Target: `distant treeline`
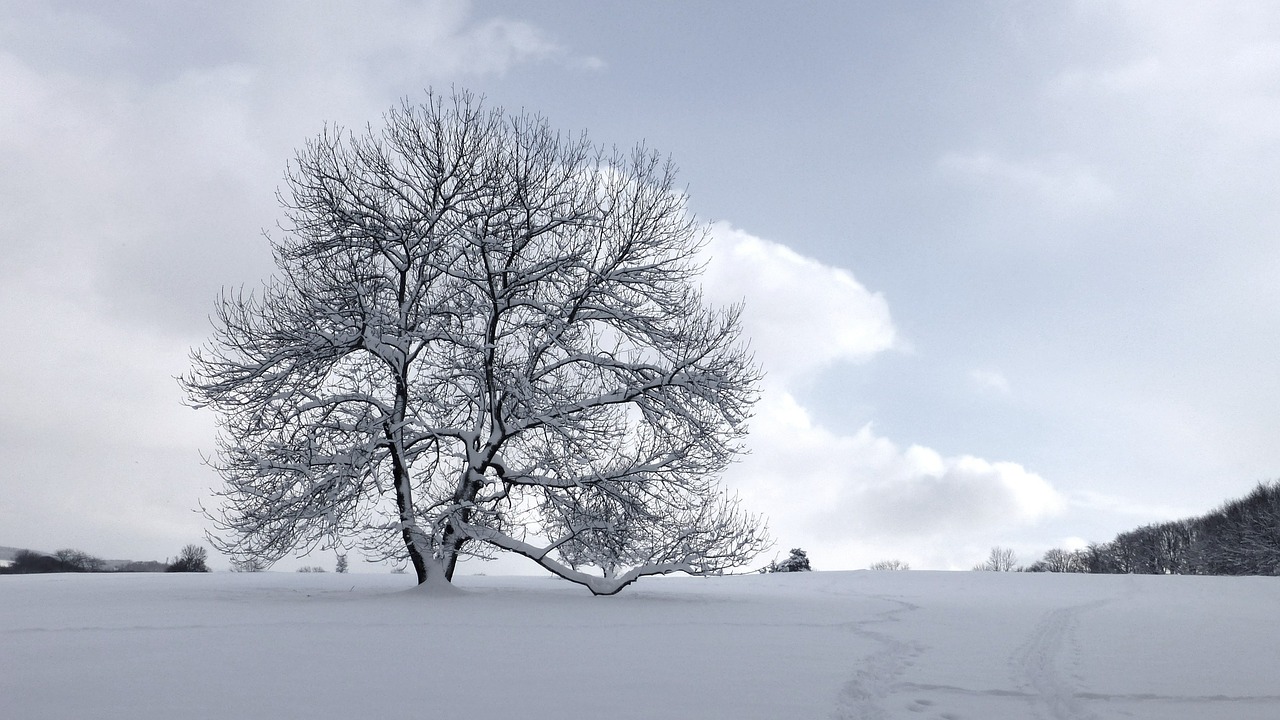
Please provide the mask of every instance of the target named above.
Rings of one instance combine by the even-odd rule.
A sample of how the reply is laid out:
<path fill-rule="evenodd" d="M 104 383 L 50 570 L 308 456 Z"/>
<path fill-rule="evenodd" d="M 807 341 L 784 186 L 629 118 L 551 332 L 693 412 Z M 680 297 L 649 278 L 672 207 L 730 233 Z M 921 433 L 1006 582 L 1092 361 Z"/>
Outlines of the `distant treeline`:
<path fill-rule="evenodd" d="M 208 553 L 198 546 L 190 545 L 185 547 L 177 559 L 169 563 L 154 561 L 134 561 L 122 563 L 110 563 L 82 551 L 71 549 L 60 550 L 50 555 L 27 550 L 20 550 L 14 554 L 12 562 L 8 566 L 0 567 L 0 574 L 130 572 L 208 572 L 205 562 Z"/>
<path fill-rule="evenodd" d="M 1121 534 L 1111 541 L 1075 551 L 1051 550 L 1043 558 L 1024 569 L 1033 572 L 1067 572 L 1124 574 L 1280 575 L 1280 481 L 1260 484 L 1244 498 L 1233 500 L 1203 516 L 1144 526 Z"/>

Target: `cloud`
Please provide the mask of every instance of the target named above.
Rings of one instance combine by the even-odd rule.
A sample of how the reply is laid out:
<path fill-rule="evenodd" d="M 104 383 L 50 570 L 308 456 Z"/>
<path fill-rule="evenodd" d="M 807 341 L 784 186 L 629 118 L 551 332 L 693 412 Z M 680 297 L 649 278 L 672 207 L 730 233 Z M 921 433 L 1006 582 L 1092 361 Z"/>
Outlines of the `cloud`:
<path fill-rule="evenodd" d="M 45 550 L 71 546 L 114 557 L 162 558 L 185 543 L 201 540 L 204 522 L 192 509 L 215 479 L 200 463 L 199 447 L 210 447 L 214 418 L 182 407 L 180 390 L 173 378 L 186 368 L 189 342 L 116 319 L 101 309 L 101 297 L 93 290 L 86 257 L 67 252 L 54 252 L 0 282 L 0 316 L 8 348 L 0 375 L 0 454 L 5 463 L 0 522 L 10 542 Z"/>
<path fill-rule="evenodd" d="M 1166 521 L 1189 517 L 1203 513 L 1203 509 L 1197 510 L 1190 507 L 1183 507 L 1162 503 L 1153 503 L 1091 490 L 1084 490 L 1072 495 L 1071 504 L 1090 511 L 1125 516 L 1129 518 L 1141 518 L 1151 521 Z"/>
<path fill-rule="evenodd" d="M 1011 192 L 1028 196 L 1063 214 L 1093 210 L 1110 204 L 1115 198 L 1114 190 L 1091 170 L 1069 156 L 1061 155 L 1035 160 L 1013 161 L 1002 158 L 991 152 L 980 151 L 968 153 L 948 153 L 938 160 L 937 167 L 943 176 L 971 186 L 980 191 L 1004 193 Z"/>
<path fill-rule="evenodd" d="M 0 328 L 7 342 L 0 364 L 0 454 L 7 468 L 0 483 L 0 521 L 8 540 L 48 549 L 73 545 L 98 554 L 152 558 L 199 539 L 203 522 L 193 510 L 216 477 L 200 464 L 200 448 L 212 449 L 213 417 L 183 408 L 174 376 L 186 371 L 188 348 L 202 341 L 217 290 L 227 284 L 254 283 L 272 270 L 270 251 L 259 233 L 279 217 L 273 194 L 293 149 L 329 120 L 357 126 L 375 118 L 402 95 L 416 97 L 432 82 L 500 75 L 526 63 L 556 63 L 587 71 L 601 63 L 575 56 L 533 25 L 503 18 L 472 18 L 467 4 L 382 0 L 371 3 L 273 3 L 269 5 L 230 2 L 198 7 L 158 4 L 0 5 L 0 244 Z"/>
<path fill-rule="evenodd" d="M 1069 551 L 1077 551 L 1087 549 L 1091 542 L 1078 536 L 1068 536 L 1059 540 L 1059 542 L 1054 546 Z"/>
<path fill-rule="evenodd" d="M 105 312 L 175 331 L 202 322 L 220 286 L 255 282 L 272 271 L 270 252 L 260 233 L 280 217 L 274 195 L 293 150 L 328 121 L 358 127 L 376 118 L 399 96 L 417 97 L 431 82 L 502 75 L 523 64 L 549 62 L 580 68 L 600 67 L 599 60 L 576 56 L 535 25 L 508 18 L 475 18 L 465 3 L 379 1 L 326 3 L 322 12 L 307 3 L 227 4 L 193 10 L 141 7 L 0 8 L 0 162 L 7 170 L 0 179 L 0 249 L 7 257 L 0 278 L 57 246 L 94 259 L 89 275 Z M 190 47 L 176 47 L 170 39 L 192 29 Z M 47 44 L 75 48 L 70 56 L 46 53 Z"/>
<path fill-rule="evenodd" d="M 747 300 L 743 318 L 744 328 L 753 349 L 772 382 L 785 385 L 805 379 L 838 362 L 863 362 L 899 343 L 885 297 L 868 290 L 849 272 L 801 255 L 781 244 L 760 238 L 720 221 L 711 226 L 711 239 L 705 251 L 708 260 L 703 282 L 708 298 L 721 306 Z"/>
<path fill-rule="evenodd" d="M 970 372 L 970 379 L 980 390 L 1005 395 L 1010 394 L 1012 389 L 1008 380 L 1001 372 L 991 369 L 976 369 Z"/>
<path fill-rule="evenodd" d="M 1116 135 L 1128 152 L 1141 151 L 1148 157 L 1197 157 L 1200 163 L 1216 159 L 1222 164 L 1222 183 L 1229 185 L 1242 169 L 1254 164 L 1259 148 L 1273 145 L 1280 137 L 1280 99 L 1274 90 L 1280 79 L 1280 8 L 1273 3 L 1127 3 L 1108 9 L 1082 8 L 1086 14 L 1095 13 L 1117 33 L 1118 52 L 1104 54 L 1091 63 L 1091 56 L 1062 69 L 1047 85 L 1048 95 L 1070 108 L 1088 108 L 1096 116 L 1111 118 L 1107 133 Z"/>
<path fill-rule="evenodd" d="M 993 462 L 967 455 L 947 457 L 919 444 L 904 448 L 877 434 L 869 424 L 852 433 L 835 432 L 815 422 L 808 411 L 787 393 L 771 393 L 762 400 L 752 427 L 751 455 L 732 471 L 736 485 L 758 506 L 777 514 L 776 531 L 789 538 L 804 537 L 822 543 L 854 539 L 872 542 L 893 541 L 901 551 L 920 553 L 922 545 L 990 537 L 1004 530 L 1030 525 L 1063 512 L 1067 501 L 1044 478 L 1013 462 Z"/>
<path fill-rule="evenodd" d="M 209 424 L 180 405 L 181 394 L 174 377 L 183 372 L 188 364 L 189 339 L 154 332 L 141 324 L 125 324 L 103 313 L 100 298 L 90 285 L 88 268 L 82 259 L 69 254 L 57 254 L 0 284 L 0 315 L 8 344 L 18 351 L 8 354 L 0 378 L 0 396 L 5 398 L 0 424 L 8 435 L 62 435 L 74 446 L 88 435 L 123 444 L 149 447 L 186 448 L 194 441 L 208 437 Z"/>
<path fill-rule="evenodd" d="M 992 462 L 971 455 L 945 456 L 930 448 L 915 444 L 904 448 L 865 425 L 852 432 L 824 427 L 797 398 L 793 390 L 816 381 L 820 372 L 838 362 L 864 362 L 900 344 L 885 298 L 861 285 L 850 272 L 801 255 L 779 243 L 759 238 L 722 222 L 713 225 L 704 285 L 709 298 L 721 303 L 745 300 L 743 327 L 769 377 L 756 410 L 748 443 L 751 453 L 729 471 L 729 480 L 750 506 L 771 515 L 775 533 L 787 546 L 803 545 L 828 558 L 828 567 L 854 567 L 890 556 L 911 560 L 918 567 L 966 566 L 1004 530 L 1029 526 L 1063 512 L 1067 502 L 1048 481 L 1014 462 Z M 1008 381 L 995 371 L 980 371 L 973 377 L 991 389 L 1008 390 Z M 939 545 L 954 549 L 956 554 L 938 553 Z"/>
<path fill-rule="evenodd" d="M 505 17 L 474 19 L 468 3 L 435 1 L 407 3 L 399 0 L 375 0 L 371 2 L 327 3 L 323 12 L 315 11 L 313 4 L 299 1 L 273 4 L 263 12 L 262 31 L 251 35 L 253 53 L 272 61 L 266 65 L 287 68 L 292 75 L 319 72 L 349 80 L 364 78 L 379 84 L 399 86 L 425 77 L 448 78 L 502 75 L 518 65 L 534 62 L 556 62 L 572 68 L 593 68 L 602 64 L 598 59 L 577 57 L 537 25 Z"/>

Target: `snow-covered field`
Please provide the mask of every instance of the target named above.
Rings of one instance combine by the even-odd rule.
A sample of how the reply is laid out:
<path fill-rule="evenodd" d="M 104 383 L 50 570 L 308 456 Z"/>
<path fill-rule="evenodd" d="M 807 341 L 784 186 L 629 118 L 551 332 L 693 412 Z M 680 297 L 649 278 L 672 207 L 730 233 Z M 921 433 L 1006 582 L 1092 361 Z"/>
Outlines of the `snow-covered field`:
<path fill-rule="evenodd" d="M 1115 718 L 1258 720 L 1280 718 L 1280 579 L 917 572 L 912 571 L 651 579 L 607 599 L 551 578 L 465 577 L 456 592 L 434 596 L 409 587 L 412 577 L 402 575 L 262 573 L 0 576 L 0 716 L 7 718 L 235 719 L 256 718 L 587 718 L 774 719 L 847 718 L 1044 719 Z"/>

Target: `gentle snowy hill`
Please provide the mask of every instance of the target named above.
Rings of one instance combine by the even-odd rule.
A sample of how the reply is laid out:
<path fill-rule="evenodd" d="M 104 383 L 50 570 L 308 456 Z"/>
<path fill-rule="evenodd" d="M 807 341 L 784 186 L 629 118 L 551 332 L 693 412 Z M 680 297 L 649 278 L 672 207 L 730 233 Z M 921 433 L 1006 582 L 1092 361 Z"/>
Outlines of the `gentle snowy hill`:
<path fill-rule="evenodd" d="M 11 561 L 15 559 L 18 553 L 23 551 L 23 548 L 10 547 L 6 546 L 0 546 L 0 560 L 7 561 Z"/>
<path fill-rule="evenodd" d="M 10 718 L 308 718 L 396 717 L 682 719 L 928 718 L 951 720 L 1142 718 L 1165 720 L 1272 720 L 1280 716 L 1279 579 L 923 572 L 812 573 L 715 578 L 661 578 L 642 582 L 617 597 L 598 598 L 562 581 L 546 578 L 465 577 L 456 591 L 440 596 L 406 588 L 406 576 L 312 573 L 0 576 L 0 702 Z"/>
<path fill-rule="evenodd" d="M 11 565 L 16 558 L 18 553 L 23 552 L 23 548 L 10 547 L 6 546 L 0 546 L 0 567 L 7 567 Z"/>

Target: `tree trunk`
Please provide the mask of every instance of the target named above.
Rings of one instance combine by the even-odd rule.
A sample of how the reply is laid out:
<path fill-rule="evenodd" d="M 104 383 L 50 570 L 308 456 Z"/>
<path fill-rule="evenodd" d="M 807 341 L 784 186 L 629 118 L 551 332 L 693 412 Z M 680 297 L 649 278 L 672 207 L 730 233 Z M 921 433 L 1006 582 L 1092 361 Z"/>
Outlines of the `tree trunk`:
<path fill-rule="evenodd" d="M 402 528 L 402 538 L 416 574 L 418 584 L 426 583 L 428 575 L 425 558 L 417 545 L 415 536 L 416 526 L 413 515 L 412 498 L 408 478 L 408 469 L 403 460 L 398 430 L 394 436 L 388 425 L 386 432 L 391 442 L 391 457 L 394 483 L 396 491 L 397 507 Z"/>
<path fill-rule="evenodd" d="M 460 551 L 462 542 L 460 541 L 456 543 L 457 546 L 448 550 L 448 555 L 445 563 L 444 570 L 445 577 L 448 581 L 452 582 L 453 577 Z"/>
<path fill-rule="evenodd" d="M 411 528 L 405 528 L 402 532 L 402 536 L 404 541 L 412 564 L 415 570 L 417 581 L 420 585 L 426 582 L 427 578 L 427 570 L 425 560 L 413 541 L 413 534 Z"/>

